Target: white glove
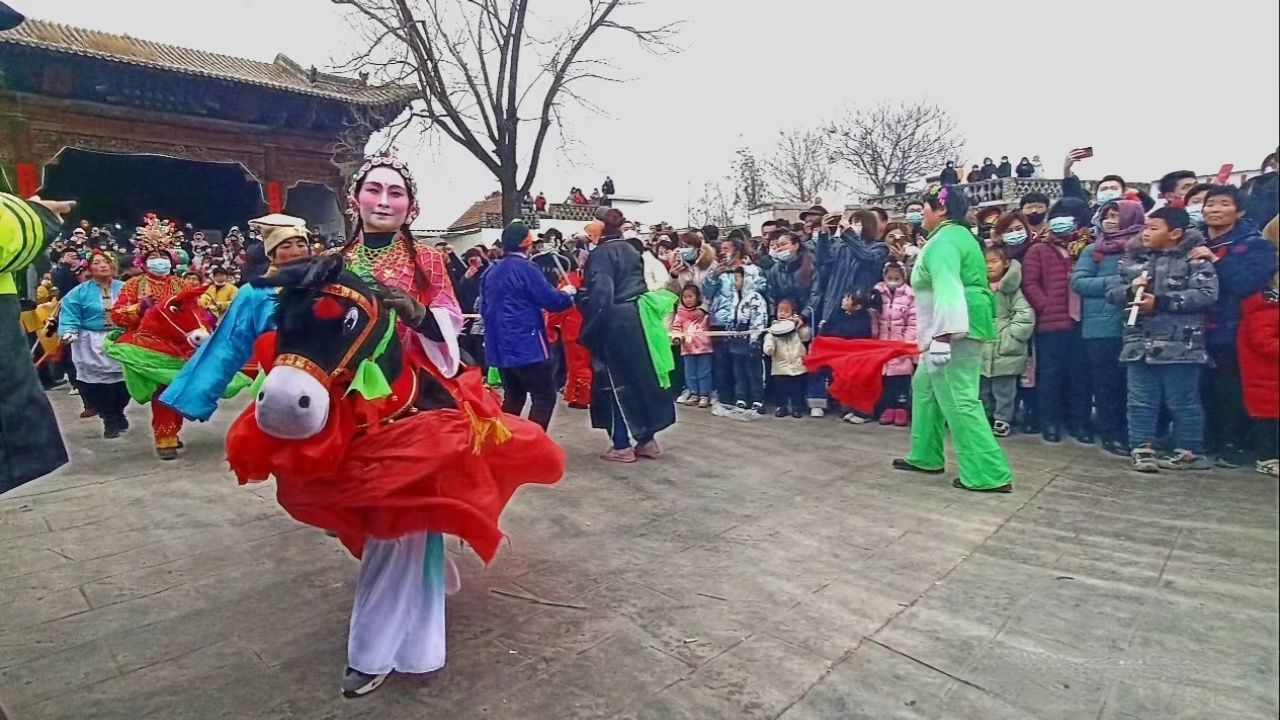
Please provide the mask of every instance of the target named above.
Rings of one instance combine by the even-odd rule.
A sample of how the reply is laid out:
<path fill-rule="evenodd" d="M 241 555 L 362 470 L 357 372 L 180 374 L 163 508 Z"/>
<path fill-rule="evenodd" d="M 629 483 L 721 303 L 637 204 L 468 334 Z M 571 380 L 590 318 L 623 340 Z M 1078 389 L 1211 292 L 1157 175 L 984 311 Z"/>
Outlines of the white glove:
<path fill-rule="evenodd" d="M 74 332 L 65 332 L 61 337 L 62 341 L 67 344 L 71 344 L 75 342 L 78 338 L 78 334 Z"/>
<path fill-rule="evenodd" d="M 560 289 L 561 292 L 571 297 L 575 296 L 577 292 L 577 288 L 572 285 L 566 285 Z"/>
<path fill-rule="evenodd" d="M 934 369 L 940 368 L 950 362 L 951 358 L 951 346 L 949 342 L 933 339 L 926 351 L 926 362 Z"/>

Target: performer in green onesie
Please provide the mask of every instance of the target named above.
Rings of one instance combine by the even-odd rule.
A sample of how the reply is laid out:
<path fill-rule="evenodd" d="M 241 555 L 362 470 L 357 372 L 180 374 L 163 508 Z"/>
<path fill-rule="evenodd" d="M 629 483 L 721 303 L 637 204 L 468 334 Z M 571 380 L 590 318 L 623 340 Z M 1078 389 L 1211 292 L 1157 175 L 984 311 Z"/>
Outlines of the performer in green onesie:
<path fill-rule="evenodd" d="M 912 447 L 907 457 L 893 460 L 894 468 L 938 475 L 944 472 L 944 431 L 949 428 L 959 465 L 959 476 L 951 483 L 957 488 L 974 491 L 1012 492 L 1012 472 L 987 422 L 979 396 L 982 343 L 995 340 L 993 297 L 988 285 L 982 248 L 972 232 L 962 223 L 970 205 L 962 190 L 946 186 L 929 188 L 923 197 L 924 228 L 930 235 L 915 264 L 910 282 L 916 298 L 921 360 L 912 380 Z"/>

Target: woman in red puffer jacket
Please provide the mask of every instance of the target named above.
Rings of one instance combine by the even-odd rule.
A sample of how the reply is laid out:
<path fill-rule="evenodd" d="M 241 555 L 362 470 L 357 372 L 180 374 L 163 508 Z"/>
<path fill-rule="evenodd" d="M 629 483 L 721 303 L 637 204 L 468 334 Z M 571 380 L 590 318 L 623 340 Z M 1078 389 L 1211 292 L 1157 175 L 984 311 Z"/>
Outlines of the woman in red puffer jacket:
<path fill-rule="evenodd" d="M 1255 420 L 1255 434 L 1254 446 L 1259 458 L 1256 468 L 1258 472 L 1275 477 L 1280 476 L 1280 464 L 1277 459 L 1280 454 L 1280 436 L 1277 420 L 1280 416 L 1280 293 L 1273 282 L 1273 288 L 1246 298 L 1241 305 L 1241 321 L 1237 338 L 1237 349 L 1247 411 Z"/>

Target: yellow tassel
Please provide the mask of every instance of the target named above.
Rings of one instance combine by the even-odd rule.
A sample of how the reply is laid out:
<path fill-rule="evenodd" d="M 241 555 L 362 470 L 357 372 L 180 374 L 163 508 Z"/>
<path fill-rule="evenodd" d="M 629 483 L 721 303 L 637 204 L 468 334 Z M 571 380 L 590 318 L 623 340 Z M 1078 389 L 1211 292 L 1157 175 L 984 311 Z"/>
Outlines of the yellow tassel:
<path fill-rule="evenodd" d="M 480 418 L 470 402 L 463 402 L 462 407 L 470 422 L 472 431 L 472 452 L 476 454 L 480 453 L 487 440 L 489 440 L 491 435 L 494 444 L 501 444 L 511 439 L 512 434 L 499 418 Z"/>

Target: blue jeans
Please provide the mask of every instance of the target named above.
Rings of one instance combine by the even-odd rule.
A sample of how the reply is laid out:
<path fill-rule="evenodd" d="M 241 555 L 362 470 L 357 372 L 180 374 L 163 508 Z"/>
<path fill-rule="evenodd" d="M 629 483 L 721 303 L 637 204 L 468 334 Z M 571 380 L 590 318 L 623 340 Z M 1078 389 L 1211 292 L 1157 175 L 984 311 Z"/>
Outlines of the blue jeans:
<path fill-rule="evenodd" d="M 1154 365 L 1137 361 L 1127 363 L 1128 394 L 1127 415 L 1130 447 L 1136 448 L 1145 444 L 1154 444 L 1157 434 L 1157 419 L 1163 404 L 1172 420 L 1174 445 L 1178 449 L 1188 450 L 1198 455 L 1204 453 L 1204 414 L 1200 401 L 1199 384 L 1202 367 L 1196 363 Z"/>
<path fill-rule="evenodd" d="M 685 385 L 693 396 L 702 397 L 710 397 L 713 391 L 712 374 L 712 353 L 693 355 L 684 355 L 683 360 L 685 376 Z"/>
<path fill-rule="evenodd" d="M 624 415 L 614 395 L 610 392 L 607 396 L 611 407 L 611 423 L 610 434 L 613 450 L 624 450 L 631 447 L 631 439 Z M 653 440 L 653 434 L 646 437 L 635 437 L 636 445 L 641 445 Z"/>

